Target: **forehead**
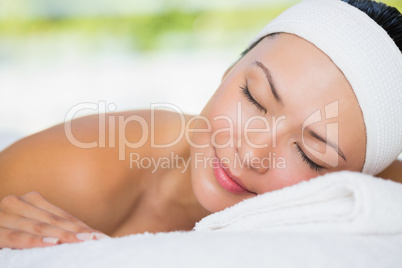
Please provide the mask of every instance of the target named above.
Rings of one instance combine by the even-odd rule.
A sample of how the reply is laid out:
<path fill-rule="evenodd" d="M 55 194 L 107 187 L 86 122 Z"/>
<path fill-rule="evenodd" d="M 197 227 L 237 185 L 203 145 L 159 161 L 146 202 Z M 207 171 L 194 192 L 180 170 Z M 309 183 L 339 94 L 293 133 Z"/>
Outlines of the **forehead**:
<path fill-rule="evenodd" d="M 281 33 L 273 38 L 265 38 L 245 56 L 245 60 L 242 65 L 253 74 L 255 67 L 253 63 L 257 60 L 262 62 L 269 70 L 273 81 L 279 94 L 284 97 L 284 102 L 288 109 L 297 110 L 300 117 L 305 117 L 318 109 L 324 108 L 326 105 L 338 100 L 340 105 L 345 107 L 355 106 L 355 111 L 360 111 L 359 105 L 351 87 L 344 75 L 331 60 L 329 57 L 311 43 L 297 36 L 290 34 Z"/>

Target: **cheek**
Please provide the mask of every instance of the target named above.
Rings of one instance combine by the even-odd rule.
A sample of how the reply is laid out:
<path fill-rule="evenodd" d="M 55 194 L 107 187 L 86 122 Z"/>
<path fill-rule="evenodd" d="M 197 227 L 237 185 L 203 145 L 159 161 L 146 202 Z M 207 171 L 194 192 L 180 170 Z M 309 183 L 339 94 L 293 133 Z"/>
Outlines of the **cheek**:
<path fill-rule="evenodd" d="M 267 185 L 267 189 L 266 187 L 263 192 L 268 192 L 278 190 L 286 187 L 291 186 L 306 180 L 310 179 L 311 177 L 309 174 L 301 172 L 297 172 L 297 171 L 293 169 L 283 171 L 279 170 L 271 170 L 270 177 L 272 178 L 272 182 L 271 183 Z"/>
<path fill-rule="evenodd" d="M 236 109 L 239 99 L 236 93 L 230 94 L 231 92 L 229 90 L 219 89 L 214 95 L 209 102 L 205 110 L 203 110 L 202 115 L 203 115 L 210 119 L 212 125 L 216 120 L 213 119 L 226 117 L 235 119 L 236 115 Z"/>
<path fill-rule="evenodd" d="M 211 146 L 221 146 L 225 145 L 229 146 L 233 146 L 234 139 L 236 139 L 238 130 L 237 122 L 244 116 L 242 109 L 238 109 L 239 105 L 243 105 L 241 102 L 241 97 L 239 93 L 235 91 L 232 94 L 230 88 L 219 88 L 210 100 L 201 113 L 201 116 L 205 117 L 205 122 L 198 122 L 195 124 L 195 128 L 201 128 L 206 129 L 207 125 L 206 120 L 208 123 L 210 131 L 207 133 L 193 133 L 194 139 L 198 140 L 202 139 L 204 144 L 207 140 Z"/>
<path fill-rule="evenodd" d="M 318 176 L 318 175 L 307 167 L 305 165 L 299 158 L 298 154 L 290 150 L 282 150 L 279 148 L 274 162 L 275 168 L 271 169 L 259 179 L 262 182 L 257 186 L 261 190 L 257 193 L 264 193 L 279 190 L 286 187 L 291 186 Z"/>
<path fill-rule="evenodd" d="M 223 81 L 200 114 L 210 118 L 218 116 L 236 116 L 236 110 L 238 101 L 244 100 L 241 90 L 242 83 L 238 77 L 239 76 L 237 73 L 233 73 L 230 77 L 228 77 Z"/>

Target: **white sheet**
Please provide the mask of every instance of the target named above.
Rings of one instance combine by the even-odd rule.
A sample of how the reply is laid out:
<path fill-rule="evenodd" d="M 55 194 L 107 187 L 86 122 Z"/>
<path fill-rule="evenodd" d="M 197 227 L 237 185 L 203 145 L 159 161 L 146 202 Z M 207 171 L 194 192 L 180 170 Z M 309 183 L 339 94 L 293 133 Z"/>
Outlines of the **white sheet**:
<path fill-rule="evenodd" d="M 263 267 L 286 268 L 290 267 L 307 268 L 332 268 L 360 267 L 369 268 L 374 267 L 389 268 L 402 266 L 402 235 L 392 236 L 365 236 L 310 234 L 259 234 L 237 233 L 202 233 L 192 232 L 182 233 L 169 233 L 134 235 L 120 238 L 91 241 L 75 244 L 66 244 L 47 248 L 22 250 L 0 250 L 0 267 L 34 268 L 39 267 L 83 267 L 87 268 L 148 267 L 173 267 L 178 268 L 221 267 Z"/>

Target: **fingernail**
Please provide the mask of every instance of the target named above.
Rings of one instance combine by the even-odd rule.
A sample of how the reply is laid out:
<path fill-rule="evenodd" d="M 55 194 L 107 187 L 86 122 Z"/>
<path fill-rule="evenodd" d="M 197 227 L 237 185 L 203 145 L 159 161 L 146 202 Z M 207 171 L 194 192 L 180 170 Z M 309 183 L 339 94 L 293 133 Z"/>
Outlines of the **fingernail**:
<path fill-rule="evenodd" d="M 43 237 L 43 242 L 47 243 L 56 244 L 60 241 L 59 240 L 58 238 L 49 237 L 45 237 L 44 239 Z"/>
<path fill-rule="evenodd" d="M 93 233 L 80 233 L 76 234 L 77 239 L 84 241 L 91 240 L 93 240 L 94 236 Z"/>
<path fill-rule="evenodd" d="M 94 232 L 92 233 L 97 240 L 103 239 L 106 238 L 110 238 L 110 237 L 106 235 L 101 233 L 96 233 Z"/>

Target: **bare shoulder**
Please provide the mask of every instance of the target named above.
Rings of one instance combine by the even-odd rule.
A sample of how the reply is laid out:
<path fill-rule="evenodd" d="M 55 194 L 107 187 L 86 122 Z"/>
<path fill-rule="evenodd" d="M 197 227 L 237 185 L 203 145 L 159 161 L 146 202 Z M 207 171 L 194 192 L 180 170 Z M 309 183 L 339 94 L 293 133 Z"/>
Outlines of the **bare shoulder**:
<path fill-rule="evenodd" d="M 402 183 L 402 161 L 397 160 L 393 162 L 389 167 L 379 174 L 376 176 L 378 177 L 386 179 L 390 179 L 394 181 Z"/>
<path fill-rule="evenodd" d="M 138 110 L 102 115 L 93 115 L 75 119 L 68 123 L 55 126 L 20 140 L 0 153 L 0 198 L 10 194 L 21 195 L 31 191 L 37 191 L 54 204 L 62 208 L 97 229 L 107 232 L 113 229 L 129 212 L 134 203 L 141 197 L 143 175 L 140 171 L 130 168 L 128 155 L 134 152 L 145 155 L 157 153 L 165 153 L 166 149 L 153 150 L 151 142 L 162 144 L 173 141 L 179 133 L 183 117 L 176 113 L 161 111 Z M 102 219 L 107 219 L 104 223 L 100 223 Z"/>

